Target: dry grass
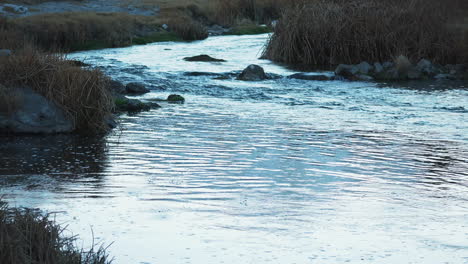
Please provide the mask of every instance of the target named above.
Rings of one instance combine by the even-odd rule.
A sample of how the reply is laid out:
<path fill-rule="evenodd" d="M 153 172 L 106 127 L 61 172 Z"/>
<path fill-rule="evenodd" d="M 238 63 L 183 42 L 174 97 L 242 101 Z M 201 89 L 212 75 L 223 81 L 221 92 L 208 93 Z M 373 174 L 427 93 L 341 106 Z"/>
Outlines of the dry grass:
<path fill-rule="evenodd" d="M 309 0 L 287 9 L 278 24 L 265 52 L 265 57 L 282 62 L 296 64 L 329 66 L 341 63 L 358 63 L 362 61 L 385 61 L 390 60 L 400 55 L 404 55 L 414 61 L 425 57 L 441 64 L 466 62 L 466 57 L 461 55 L 465 54 L 467 42 L 463 43 L 460 31 L 451 29 L 447 26 L 460 17 L 459 11 L 461 2 L 457 0 L 444 1 L 432 0 L 428 1 L 420 0 Z"/>
<path fill-rule="evenodd" d="M 236 25 L 238 21 L 248 19 L 257 23 L 267 23 L 272 20 L 279 18 L 283 10 L 295 4 L 298 0 L 216 0 L 211 3 L 211 15 L 214 21 L 223 25 L 231 26 Z"/>
<path fill-rule="evenodd" d="M 96 250 L 92 249 L 86 252 L 78 249 L 74 246 L 75 237 L 64 237 L 63 234 L 64 229 L 49 219 L 49 215 L 44 215 L 35 210 L 10 208 L 0 200 L 0 263 L 5 264 L 15 264 L 24 263 L 37 264 L 41 263 L 56 264 L 100 264 L 111 263 L 103 247 Z"/>
<path fill-rule="evenodd" d="M 106 87 L 108 80 L 104 74 L 98 70 L 80 68 L 67 61 L 63 56 L 46 54 L 35 51 L 31 48 L 27 48 L 23 50 L 15 52 L 15 55 L 4 58 L 0 61 L 0 82 L 7 87 L 29 87 L 50 100 L 58 104 L 73 119 L 77 132 L 92 133 L 103 132 L 107 130 L 106 120 L 112 111 L 113 103 L 110 93 Z"/>
<path fill-rule="evenodd" d="M 15 89 L 9 88 L 6 87 L 0 84 L 0 114 L 4 114 L 9 115 L 15 111 L 22 104 L 23 100 L 23 99 L 20 93 L 18 93 Z"/>
<path fill-rule="evenodd" d="M 32 43 L 41 50 L 54 51 L 71 51 L 128 46 L 134 44 L 133 39 L 145 38 L 159 34 L 165 35 L 170 34 L 174 35 L 173 39 L 192 40 L 205 39 L 208 35 L 206 29 L 201 22 L 194 18 L 195 15 L 202 16 L 198 13 L 194 14 L 194 9 L 184 8 L 167 11 L 164 15 L 156 17 L 141 16 L 122 13 L 100 13 L 80 12 L 36 15 L 8 20 L 0 20 L 0 47 L 13 48 L 24 46 L 24 43 Z M 168 23 L 170 32 L 165 32 L 160 26 Z"/>

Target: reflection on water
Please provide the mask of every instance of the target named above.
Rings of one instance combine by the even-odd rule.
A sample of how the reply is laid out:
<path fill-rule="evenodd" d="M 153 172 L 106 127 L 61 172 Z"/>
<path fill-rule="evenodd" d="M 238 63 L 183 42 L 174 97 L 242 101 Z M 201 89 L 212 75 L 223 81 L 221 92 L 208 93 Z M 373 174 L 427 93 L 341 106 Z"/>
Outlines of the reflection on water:
<path fill-rule="evenodd" d="M 65 137 L 0 138 L 0 181 L 2 193 L 15 204 L 41 208 L 60 213 L 56 216 L 87 241 L 91 240 L 91 227 L 97 240 L 112 242 L 111 252 L 118 263 L 468 263 L 468 247 L 468 112 L 468 90 L 460 83 L 441 83 L 430 89 L 409 84 L 383 84 L 309 81 L 281 79 L 255 83 L 246 83 L 233 80 L 212 80 L 210 76 L 186 76 L 189 71 L 229 72 L 241 69 L 251 63 L 261 64 L 270 72 L 286 75 L 291 71 L 266 61 L 257 61 L 257 54 L 266 36 L 213 37 L 203 42 L 173 44 L 161 43 L 145 46 L 80 53 L 73 55 L 99 65 L 120 80 L 138 79 L 152 85 L 153 92 L 140 98 L 145 99 L 164 97 L 171 93 L 182 93 L 187 99 L 184 105 L 166 104 L 160 109 L 133 116 L 123 116 L 121 122 L 123 132 L 102 138 Z M 229 61 L 225 64 L 192 64 L 179 59 L 203 52 Z M 156 60 L 147 54 L 155 54 L 164 59 Z"/>

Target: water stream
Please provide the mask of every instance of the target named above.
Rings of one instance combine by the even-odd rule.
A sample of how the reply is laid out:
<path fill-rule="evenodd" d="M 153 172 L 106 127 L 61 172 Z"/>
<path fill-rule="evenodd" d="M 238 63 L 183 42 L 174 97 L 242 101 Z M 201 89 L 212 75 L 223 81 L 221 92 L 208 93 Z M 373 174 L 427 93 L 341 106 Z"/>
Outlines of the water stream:
<path fill-rule="evenodd" d="M 0 192 L 14 205 L 40 208 L 55 213 L 57 220 L 68 225 L 68 229 L 89 244 L 93 237 L 95 241 L 113 242 L 110 251 L 117 263 L 423 263 L 468 263 L 468 90 L 465 83 L 443 82 L 385 84 L 333 81 L 310 81 L 282 78 L 258 82 L 244 82 L 231 79 L 218 80 L 209 75 L 190 76 L 189 72 L 229 73 L 241 70 L 251 63 L 261 65 L 267 72 L 287 76 L 295 72 L 280 65 L 258 58 L 268 36 L 222 36 L 191 43 L 158 43 L 142 46 L 75 53 L 70 56 L 100 67 L 118 81 L 143 81 L 153 90 L 139 99 L 163 98 L 172 93 L 182 94 L 186 99 L 186 104 L 162 104 L 162 108 L 139 114 L 122 116 L 119 130 L 103 139 L 64 135 L 41 137 L 0 137 Z M 185 62 L 183 57 L 205 54 L 228 61 L 223 63 Z"/>

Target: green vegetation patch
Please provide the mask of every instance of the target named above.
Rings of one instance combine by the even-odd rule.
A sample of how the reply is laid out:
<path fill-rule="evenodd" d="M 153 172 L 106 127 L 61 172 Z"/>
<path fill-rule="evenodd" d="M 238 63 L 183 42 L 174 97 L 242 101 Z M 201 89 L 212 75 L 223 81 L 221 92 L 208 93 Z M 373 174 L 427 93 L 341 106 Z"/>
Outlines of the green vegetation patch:
<path fill-rule="evenodd" d="M 272 32 L 271 28 L 264 26 L 257 25 L 253 24 L 249 25 L 245 25 L 237 26 L 233 27 L 231 31 L 227 32 L 226 35 L 248 35 L 263 34 Z"/>
<path fill-rule="evenodd" d="M 132 44 L 137 45 L 144 45 L 150 43 L 156 42 L 177 41 L 183 41 L 183 39 L 179 36 L 172 32 L 159 32 L 143 37 L 137 37 L 132 39 Z"/>

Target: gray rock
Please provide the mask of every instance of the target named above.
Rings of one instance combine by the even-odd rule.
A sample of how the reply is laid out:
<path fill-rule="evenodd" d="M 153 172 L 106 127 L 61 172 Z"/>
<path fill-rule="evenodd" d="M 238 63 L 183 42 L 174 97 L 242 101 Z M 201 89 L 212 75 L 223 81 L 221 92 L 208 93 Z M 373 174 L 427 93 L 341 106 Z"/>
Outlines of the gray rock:
<path fill-rule="evenodd" d="M 440 80 L 453 80 L 457 78 L 454 75 L 450 74 L 438 74 L 434 76 L 435 79 Z"/>
<path fill-rule="evenodd" d="M 165 30 L 168 30 L 169 26 L 167 24 L 163 24 L 161 27 Z"/>
<path fill-rule="evenodd" d="M 148 103 L 137 99 L 130 99 L 124 96 L 118 96 L 113 100 L 115 100 L 115 104 L 116 110 L 121 112 L 123 111 L 127 112 L 136 113 L 134 112 L 148 111 L 153 108 L 159 108 L 160 106 L 156 103 L 151 103 L 153 102 Z"/>
<path fill-rule="evenodd" d="M 368 75 L 360 74 L 359 74 L 355 76 L 355 80 L 360 81 L 373 81 L 374 79 L 374 78 Z"/>
<path fill-rule="evenodd" d="M 257 65 L 249 65 L 248 67 L 244 69 L 242 73 L 237 77 L 238 80 L 249 81 L 259 81 L 267 79 L 267 75 L 265 73 L 263 68 Z"/>
<path fill-rule="evenodd" d="M 421 59 L 416 66 L 416 68 L 424 74 L 430 77 L 434 77 L 436 75 L 440 73 L 440 69 L 433 64 L 428 60 L 424 59 Z"/>
<path fill-rule="evenodd" d="M 335 74 L 339 76 L 342 76 L 348 79 L 354 78 L 353 77 L 357 74 L 358 74 L 359 70 L 355 65 L 351 65 L 341 64 L 335 69 Z"/>
<path fill-rule="evenodd" d="M 0 49 L 0 57 L 6 57 L 11 55 L 12 54 L 11 50 L 5 49 Z"/>
<path fill-rule="evenodd" d="M 394 63 L 393 62 L 389 62 L 387 61 L 388 62 L 384 62 L 382 65 L 384 69 L 385 70 L 386 70 L 390 69 L 394 67 Z"/>
<path fill-rule="evenodd" d="M 428 60 L 424 59 L 422 59 L 417 63 L 416 67 L 421 71 L 425 71 L 424 70 L 432 67 L 432 63 Z"/>
<path fill-rule="evenodd" d="M 375 63 L 374 64 L 374 73 L 380 73 L 384 71 L 384 68 L 381 63 L 377 62 Z"/>
<path fill-rule="evenodd" d="M 198 62 L 225 62 L 225 60 L 221 59 L 217 59 L 205 54 L 201 54 L 203 55 L 199 55 L 191 57 L 185 57 L 184 59 L 185 61 Z"/>
<path fill-rule="evenodd" d="M 59 133 L 72 132 L 75 128 L 72 119 L 58 106 L 41 95 L 29 88 L 20 88 L 16 90 L 21 98 L 21 102 L 12 113 L 0 113 L 0 131 L 14 133 L 43 134 Z"/>
<path fill-rule="evenodd" d="M 115 95 L 124 94 L 126 93 L 126 89 L 125 85 L 124 85 L 120 82 L 114 80 L 110 80 L 108 84 L 108 88 L 114 96 Z"/>
<path fill-rule="evenodd" d="M 368 75 L 369 73 L 370 72 L 374 70 L 374 67 L 368 63 L 366 62 L 361 62 L 360 64 L 356 65 L 357 68 L 359 73 L 364 75 Z"/>
<path fill-rule="evenodd" d="M 418 80 L 422 78 L 423 76 L 422 72 L 417 68 L 416 67 L 412 67 L 407 73 L 407 78 L 411 80 Z"/>
<path fill-rule="evenodd" d="M 127 93 L 130 94 L 136 94 L 134 95 L 140 94 L 144 94 L 150 92 L 150 90 L 146 88 L 144 84 L 140 83 L 132 82 L 133 83 L 128 83 L 125 87 Z"/>
<path fill-rule="evenodd" d="M 320 81 L 327 81 L 331 79 L 329 76 L 323 75 L 312 74 L 302 73 L 297 73 L 289 76 L 287 77 L 289 78 L 305 80 Z"/>
<path fill-rule="evenodd" d="M 400 79 L 400 76 L 396 68 L 390 68 L 380 73 L 375 75 L 374 78 L 377 80 L 383 80 L 387 81 L 398 80 Z"/>

